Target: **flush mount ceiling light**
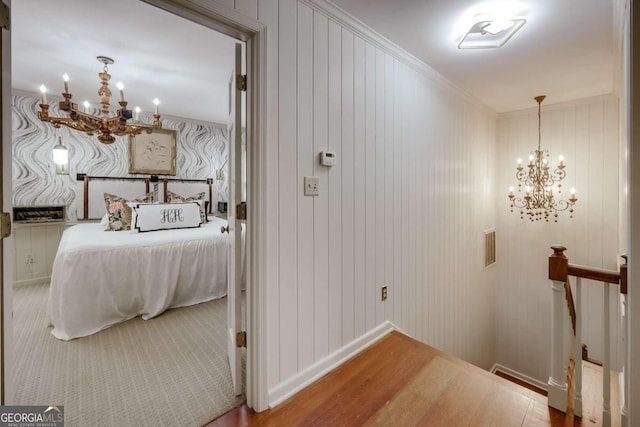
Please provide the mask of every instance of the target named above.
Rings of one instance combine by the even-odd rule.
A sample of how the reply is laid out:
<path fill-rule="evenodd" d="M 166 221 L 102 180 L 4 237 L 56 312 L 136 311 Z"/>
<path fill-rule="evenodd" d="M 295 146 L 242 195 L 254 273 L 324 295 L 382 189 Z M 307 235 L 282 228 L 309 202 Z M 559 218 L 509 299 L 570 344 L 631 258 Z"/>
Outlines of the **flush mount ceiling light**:
<path fill-rule="evenodd" d="M 497 48 L 501 47 L 526 23 L 526 19 L 488 19 L 484 18 L 475 22 L 467 32 L 458 45 L 458 49 L 470 49 Z"/>

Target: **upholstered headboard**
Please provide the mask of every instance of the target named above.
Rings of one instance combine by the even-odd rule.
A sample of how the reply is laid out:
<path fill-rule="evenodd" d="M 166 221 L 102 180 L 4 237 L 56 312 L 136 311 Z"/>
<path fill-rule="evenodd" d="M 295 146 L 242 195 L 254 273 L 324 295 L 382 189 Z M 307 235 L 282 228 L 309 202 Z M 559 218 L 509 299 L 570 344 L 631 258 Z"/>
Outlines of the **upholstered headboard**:
<path fill-rule="evenodd" d="M 213 180 L 211 179 L 204 180 L 176 179 L 165 178 L 161 180 L 163 190 L 162 201 L 167 201 L 167 197 L 168 191 L 178 194 L 184 197 L 189 197 L 201 192 L 205 192 L 205 200 L 210 202 L 209 205 L 209 213 L 212 213 L 212 204 L 213 190 L 212 188 Z"/>
<path fill-rule="evenodd" d="M 163 202 L 167 201 L 167 192 L 171 191 L 184 197 L 188 197 L 201 192 L 205 192 L 205 200 L 209 202 L 209 213 L 212 212 L 213 205 L 211 201 L 213 194 L 213 179 L 206 179 L 202 180 L 169 178 L 153 176 L 143 177 L 107 177 L 89 176 L 85 174 L 78 174 L 77 179 L 84 183 L 83 220 L 94 219 L 100 219 L 105 213 L 104 193 L 114 194 L 130 200 L 146 193 L 153 192 L 157 201 Z"/>

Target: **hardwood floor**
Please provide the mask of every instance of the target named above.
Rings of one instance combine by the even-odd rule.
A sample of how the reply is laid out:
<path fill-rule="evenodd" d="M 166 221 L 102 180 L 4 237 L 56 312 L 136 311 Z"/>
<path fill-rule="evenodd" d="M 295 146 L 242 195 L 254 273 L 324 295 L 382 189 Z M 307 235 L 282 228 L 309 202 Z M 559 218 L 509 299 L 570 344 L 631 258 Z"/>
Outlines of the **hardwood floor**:
<path fill-rule="evenodd" d="M 583 405 L 583 413 L 582 424 L 575 424 L 578 426 L 602 426 L 602 367 L 595 364 L 583 361 L 583 389 L 582 393 Z M 611 427 L 621 427 L 619 380 L 618 374 L 611 370 L 611 399 L 610 403 L 611 409 Z"/>
<path fill-rule="evenodd" d="M 547 407 L 546 397 L 398 333 L 393 332 L 371 347 L 275 408 L 261 413 L 256 413 L 245 406 L 236 409 L 212 422 L 208 426 L 356 426 L 362 425 L 403 426 L 423 425 L 436 426 L 597 426 L 599 420 L 585 414 L 584 420 L 570 417 Z M 585 402 L 585 408 L 594 405 Z"/>

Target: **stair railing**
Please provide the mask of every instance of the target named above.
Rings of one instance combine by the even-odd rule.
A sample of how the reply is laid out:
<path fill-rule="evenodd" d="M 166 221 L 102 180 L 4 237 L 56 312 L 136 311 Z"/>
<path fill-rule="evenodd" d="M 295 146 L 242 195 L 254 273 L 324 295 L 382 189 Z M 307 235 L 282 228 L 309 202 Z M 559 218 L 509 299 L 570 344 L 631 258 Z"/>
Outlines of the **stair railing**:
<path fill-rule="evenodd" d="M 611 393 L 610 368 L 610 285 L 620 285 L 619 292 L 625 296 L 627 292 L 627 274 L 626 255 L 619 271 L 616 271 L 570 264 L 568 259 L 564 254 L 565 246 L 552 246 L 553 253 L 549 258 L 549 278 L 552 282 L 553 299 L 552 322 L 551 373 L 548 383 L 548 405 L 563 412 L 567 412 L 569 396 L 564 369 L 568 362 L 563 358 L 564 332 L 564 306 L 566 301 L 568 305 L 575 337 L 572 352 L 575 363 L 573 377 L 574 388 L 573 399 L 574 414 L 582 417 L 582 327 L 581 322 L 582 278 L 602 282 L 604 302 L 603 349 L 602 369 L 603 373 L 603 403 L 602 414 L 603 426 L 611 426 L 611 414 L 610 399 Z M 569 276 L 576 276 L 576 298 L 572 297 L 569 281 Z M 625 420 L 625 408 L 621 408 L 623 415 L 623 425 Z M 626 401 L 623 388 L 622 402 Z M 626 360 L 622 363 L 626 366 Z"/>

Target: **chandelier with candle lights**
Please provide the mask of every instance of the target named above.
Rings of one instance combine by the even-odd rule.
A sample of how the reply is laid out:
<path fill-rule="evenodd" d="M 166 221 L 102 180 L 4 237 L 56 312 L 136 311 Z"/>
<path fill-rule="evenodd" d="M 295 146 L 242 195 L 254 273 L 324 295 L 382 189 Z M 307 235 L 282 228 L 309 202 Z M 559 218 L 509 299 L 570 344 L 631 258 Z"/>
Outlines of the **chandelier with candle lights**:
<path fill-rule="evenodd" d="M 68 117 L 49 117 L 49 108 L 46 97 L 46 88 L 43 84 L 40 88 L 41 94 L 41 110 L 37 115 L 42 121 L 51 123 L 56 129 L 63 125 L 90 135 L 97 134 L 100 142 L 108 145 L 115 141 L 114 135 L 137 135 L 143 132 L 152 133 L 153 129 L 161 127 L 159 111 L 159 100 L 154 98 L 155 110 L 153 124 L 144 124 L 139 121 L 139 107 L 135 108 L 135 118 L 127 107 L 127 103 L 124 98 L 124 87 L 120 81 L 117 85 L 120 93 L 119 107 L 113 116 L 110 111 L 111 93 L 108 82 L 112 76 L 108 73 L 108 66 L 114 63 L 113 59 L 103 56 L 98 56 L 97 60 L 104 64 L 103 72 L 98 73 L 101 83 L 98 93 L 100 100 L 100 116 L 87 113 L 90 105 L 88 101 L 84 102 L 85 111 L 80 111 L 77 104 L 72 101 L 72 95 L 69 91 L 69 77 L 65 72 L 63 76 L 64 86 L 63 101 L 59 101 L 59 109 L 68 113 Z"/>
<path fill-rule="evenodd" d="M 538 96 L 534 98 L 538 104 L 538 145 L 537 150 L 532 151 L 529 157 L 529 163 L 527 167 L 522 166 L 522 159 L 517 159 L 516 177 L 518 181 L 518 196 L 514 194 L 514 187 L 510 187 L 509 197 L 511 212 L 516 208 L 520 210 L 521 220 L 526 216 L 532 221 L 544 220 L 548 222 L 551 217 L 557 222 L 558 212 L 568 210 L 571 218 L 573 218 L 574 206 L 577 201 L 575 188 L 571 188 L 569 200 L 558 200 L 554 192 L 560 197 L 562 190 L 562 181 L 566 175 L 564 157 L 560 154 L 558 166 L 551 172 L 549 157 L 549 151 L 541 149 L 541 104 L 546 96 Z M 525 196 L 521 195 L 524 186 Z"/>

